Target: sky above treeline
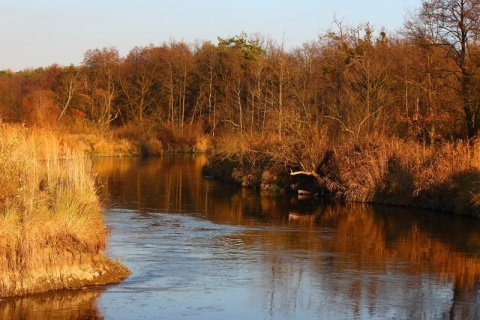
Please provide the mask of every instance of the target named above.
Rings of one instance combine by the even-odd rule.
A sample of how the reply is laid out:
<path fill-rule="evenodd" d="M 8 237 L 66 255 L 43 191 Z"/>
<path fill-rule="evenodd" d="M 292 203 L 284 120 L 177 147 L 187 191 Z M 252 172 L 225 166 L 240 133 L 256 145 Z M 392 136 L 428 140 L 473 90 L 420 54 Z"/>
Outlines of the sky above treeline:
<path fill-rule="evenodd" d="M 46 67 L 55 63 L 63 66 L 80 65 L 87 50 L 106 47 L 116 47 L 123 57 L 136 46 L 160 45 L 171 40 L 199 43 L 207 41 L 217 44 L 217 37 L 227 38 L 244 32 L 250 35 L 258 33 L 290 48 L 318 39 L 318 35 L 333 27 L 332 23 L 335 17 L 347 25 L 356 26 L 367 22 L 376 30 L 383 28 L 389 32 L 394 32 L 402 27 L 407 10 L 413 10 L 421 5 L 421 0 L 249 0 L 238 1 L 228 0 L 76 0 L 1 0 L 0 5 L 0 70 L 10 69 L 14 71 L 18 71 L 29 68 Z"/>

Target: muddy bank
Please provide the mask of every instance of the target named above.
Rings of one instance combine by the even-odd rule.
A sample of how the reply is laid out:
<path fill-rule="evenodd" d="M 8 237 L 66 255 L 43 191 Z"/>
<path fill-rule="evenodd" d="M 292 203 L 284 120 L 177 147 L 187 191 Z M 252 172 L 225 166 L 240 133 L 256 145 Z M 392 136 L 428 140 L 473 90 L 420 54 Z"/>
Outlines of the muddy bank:
<path fill-rule="evenodd" d="M 70 254 L 58 255 L 54 261 L 47 263 L 38 264 L 37 268 L 32 268 L 27 271 L 21 270 L 3 270 L 0 291 L 0 298 L 19 296 L 36 293 L 66 289 L 80 289 L 88 286 L 118 283 L 130 275 L 130 270 L 119 261 L 114 260 L 101 255 L 76 254 L 74 257 L 71 253 Z"/>

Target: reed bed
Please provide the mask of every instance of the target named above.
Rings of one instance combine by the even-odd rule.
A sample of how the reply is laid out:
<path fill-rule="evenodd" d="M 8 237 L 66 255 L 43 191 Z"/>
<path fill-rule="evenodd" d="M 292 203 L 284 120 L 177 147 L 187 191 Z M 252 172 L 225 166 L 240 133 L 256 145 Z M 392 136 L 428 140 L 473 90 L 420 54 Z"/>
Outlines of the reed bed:
<path fill-rule="evenodd" d="M 406 141 L 395 138 L 388 138 L 376 137 L 360 146 L 354 146 L 345 145 L 337 148 L 335 165 L 337 172 L 337 178 L 343 189 L 337 191 L 339 196 L 349 201 L 368 202 L 416 207 L 479 216 L 480 202 L 478 198 L 480 194 L 480 150 L 478 145 L 472 145 L 464 141 L 450 142 L 428 145 L 413 141 Z"/>
<path fill-rule="evenodd" d="M 265 175 L 269 177 L 268 183 L 275 183 L 286 188 L 291 181 L 286 181 L 282 173 L 296 171 L 311 173 L 318 178 L 317 191 L 334 198 L 347 201 L 384 204 L 422 208 L 480 217 L 480 143 L 473 144 L 465 141 L 439 142 L 428 145 L 418 141 L 406 140 L 394 137 L 373 136 L 365 138 L 362 142 L 334 141 L 328 138 L 328 134 L 319 134 L 314 136 L 293 137 L 290 142 L 287 138 L 280 141 L 271 138 L 261 139 L 245 135 L 240 138 L 231 137 L 218 140 L 214 152 L 210 155 L 205 172 L 224 180 L 236 182 L 246 186 L 258 187 L 266 183 L 262 180 Z M 273 171 L 277 178 L 272 177 L 272 168 L 285 168 Z"/>

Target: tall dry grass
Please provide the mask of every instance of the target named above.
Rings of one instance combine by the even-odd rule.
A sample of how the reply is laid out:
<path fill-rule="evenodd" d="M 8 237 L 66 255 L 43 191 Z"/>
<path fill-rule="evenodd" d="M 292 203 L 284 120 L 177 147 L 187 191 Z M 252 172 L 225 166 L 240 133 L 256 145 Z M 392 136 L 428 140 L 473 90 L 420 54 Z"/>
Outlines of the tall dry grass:
<path fill-rule="evenodd" d="M 285 137 L 281 141 L 273 137 L 262 138 L 246 135 L 239 137 L 230 136 L 218 139 L 215 150 L 209 158 L 207 173 L 220 177 L 224 180 L 240 183 L 245 186 L 257 187 L 266 184 L 263 180 L 264 175 L 269 177 L 268 183 L 287 186 L 282 172 L 299 171 L 314 173 L 317 178 L 317 190 L 332 197 L 348 201 L 375 203 L 415 207 L 452 212 L 480 217 L 480 144 L 473 145 L 462 141 L 437 143 L 429 145 L 416 141 L 407 141 L 395 137 L 371 136 L 359 143 L 343 142 L 332 140 L 326 132 L 319 131 L 315 134 Z"/>
<path fill-rule="evenodd" d="M 20 291 L 29 285 L 26 279 L 32 279 L 39 270 L 45 271 L 46 266 L 62 263 L 71 263 L 76 257 L 83 255 L 95 255 L 105 248 L 108 231 L 103 222 L 103 218 L 95 187 L 90 161 L 82 152 L 72 150 L 53 133 L 43 130 L 28 129 L 22 126 L 0 123 L 0 295 L 4 292 Z"/>
<path fill-rule="evenodd" d="M 413 141 L 406 141 L 395 138 L 375 137 L 359 146 L 344 145 L 336 148 L 336 165 L 338 172 L 338 179 L 344 189 L 339 193 L 343 198 L 350 201 L 371 202 L 396 205 L 418 207 L 478 216 L 480 212 L 480 164 L 480 148 L 463 141 L 427 145 Z"/>

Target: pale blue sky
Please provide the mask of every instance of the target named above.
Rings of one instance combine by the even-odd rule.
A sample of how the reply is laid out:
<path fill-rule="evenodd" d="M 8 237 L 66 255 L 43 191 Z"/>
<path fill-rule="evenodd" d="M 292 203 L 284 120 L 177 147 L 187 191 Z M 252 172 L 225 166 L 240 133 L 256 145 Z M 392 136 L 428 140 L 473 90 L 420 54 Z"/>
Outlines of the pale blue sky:
<path fill-rule="evenodd" d="M 331 27 L 334 15 L 349 25 L 357 25 L 361 23 L 368 22 L 377 29 L 384 27 L 389 31 L 394 31 L 402 26 L 407 8 L 412 9 L 420 5 L 421 0 L 257 0 L 169 0 L 0 0 L 0 70 L 8 68 L 17 71 L 25 68 L 47 66 L 56 63 L 62 65 L 81 64 L 85 51 L 114 45 L 124 57 L 133 47 L 161 43 L 173 39 L 190 43 L 197 41 L 211 41 L 217 44 L 217 35 L 224 38 L 245 32 L 249 34 L 259 33 L 279 42 L 284 42 L 287 47 L 293 47 L 315 39 L 321 33 Z"/>

